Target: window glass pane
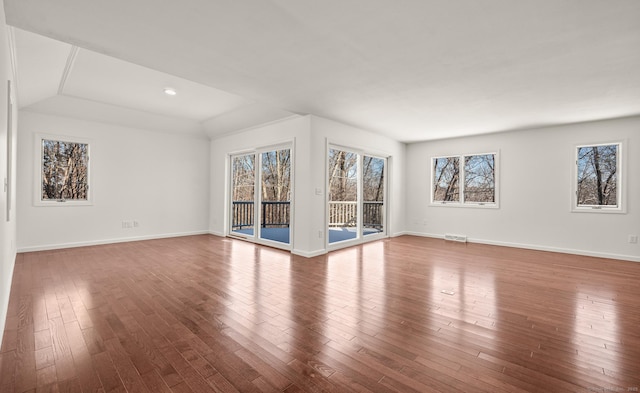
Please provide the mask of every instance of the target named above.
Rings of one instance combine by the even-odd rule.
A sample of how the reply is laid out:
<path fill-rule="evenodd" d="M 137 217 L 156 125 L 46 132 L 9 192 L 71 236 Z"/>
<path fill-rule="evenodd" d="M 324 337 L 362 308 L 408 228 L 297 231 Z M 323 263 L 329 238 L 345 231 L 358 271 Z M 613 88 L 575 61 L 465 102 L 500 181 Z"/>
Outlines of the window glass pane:
<path fill-rule="evenodd" d="M 290 201 L 291 191 L 290 186 L 291 174 L 290 149 L 265 152 L 261 154 L 262 167 L 261 171 L 262 177 L 260 187 L 261 191 L 260 232 L 260 238 L 285 243 L 290 243 Z"/>
<path fill-rule="evenodd" d="M 383 232 L 384 218 L 384 173 L 385 159 L 363 156 L 363 235 L 369 235 Z"/>
<path fill-rule="evenodd" d="M 254 236 L 254 207 L 255 185 L 255 154 L 236 156 L 232 157 L 232 206 L 231 231 L 251 236 Z"/>
<path fill-rule="evenodd" d="M 494 154 L 487 154 L 483 155 L 465 156 L 464 179 L 464 201 L 472 203 L 491 203 L 495 202 L 495 158 Z"/>
<path fill-rule="evenodd" d="M 88 200 L 88 144 L 84 143 L 77 143 L 43 139 L 42 142 L 42 173 L 41 200 L 45 201 L 50 200 L 75 200 L 84 201 Z"/>
<path fill-rule="evenodd" d="M 442 157 L 433 159 L 433 172 L 434 176 L 433 183 L 433 202 L 459 202 L 460 198 L 459 191 L 459 157 Z"/>
<path fill-rule="evenodd" d="M 609 206 L 616 207 L 618 203 L 617 176 L 617 160 L 619 144 L 610 145 L 588 146 L 578 147 L 577 178 L 577 206 Z"/>
<path fill-rule="evenodd" d="M 354 239 L 357 237 L 358 215 L 358 154 L 351 152 L 335 149 L 329 149 L 328 165 L 329 175 L 329 223 L 328 234 L 330 243 Z"/>

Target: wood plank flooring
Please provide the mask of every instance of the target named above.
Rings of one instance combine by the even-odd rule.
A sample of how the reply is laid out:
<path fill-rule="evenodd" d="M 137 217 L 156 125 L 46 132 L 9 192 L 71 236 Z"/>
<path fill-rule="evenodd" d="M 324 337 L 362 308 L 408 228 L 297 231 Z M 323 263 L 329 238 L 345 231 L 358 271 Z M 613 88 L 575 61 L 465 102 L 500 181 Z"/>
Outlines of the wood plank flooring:
<path fill-rule="evenodd" d="M 408 236 L 374 242 L 310 259 L 241 241 L 204 235 L 198 236 L 19 254 L 16 262 L 7 321 L 0 356 L 0 392 L 488 392 L 624 392 L 640 390 L 640 264 L 629 262 L 473 244 L 462 244 Z"/>

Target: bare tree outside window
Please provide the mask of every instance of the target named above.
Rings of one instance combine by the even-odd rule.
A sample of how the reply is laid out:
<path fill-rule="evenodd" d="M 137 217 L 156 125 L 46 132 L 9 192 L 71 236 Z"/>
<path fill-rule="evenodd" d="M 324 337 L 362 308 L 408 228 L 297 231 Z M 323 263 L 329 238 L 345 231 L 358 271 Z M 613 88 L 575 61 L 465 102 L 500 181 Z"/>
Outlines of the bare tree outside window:
<path fill-rule="evenodd" d="M 357 177 L 357 172 L 358 156 L 356 153 L 334 149 L 329 149 L 329 172 L 330 178 L 329 191 L 330 201 L 357 201 L 358 182 Z"/>
<path fill-rule="evenodd" d="M 74 201 L 88 201 L 89 159 L 89 145 L 85 143 L 68 142 L 56 140 L 42 139 L 41 196 L 42 201 L 54 200 L 52 201 L 63 201 L 67 200 Z"/>
<path fill-rule="evenodd" d="M 282 149 L 264 152 L 261 155 L 262 166 L 260 187 L 261 193 L 261 228 L 286 228 L 290 227 L 290 221 L 291 181 L 291 149 Z M 260 237 L 270 239 L 268 231 L 263 231 Z M 283 242 L 288 243 L 288 239 L 281 239 Z"/>
<path fill-rule="evenodd" d="M 464 179 L 464 199 L 465 203 L 469 202 L 476 203 L 491 203 L 495 202 L 495 154 L 485 154 L 481 155 L 465 156 Z"/>
<path fill-rule="evenodd" d="M 496 166 L 497 158 L 497 153 L 452 156 L 446 157 L 436 157 L 432 159 L 432 202 L 452 206 L 478 206 L 497 207 L 497 170 Z"/>
<path fill-rule="evenodd" d="M 442 157 L 433 159 L 433 172 L 434 176 L 433 181 L 433 202 L 457 202 L 460 200 L 459 187 L 459 176 L 460 174 L 459 157 Z"/>
<path fill-rule="evenodd" d="M 584 146 L 578 147 L 577 154 L 577 206 L 589 206 L 618 207 L 618 166 L 619 144 L 612 144 L 610 145 Z"/>
<path fill-rule="evenodd" d="M 233 157 L 232 162 L 232 201 L 249 201 L 253 202 L 255 190 L 255 154 L 248 154 L 250 155 L 245 155 Z"/>
<path fill-rule="evenodd" d="M 245 235 L 254 236 L 256 227 L 262 228 L 258 234 L 263 239 L 289 243 L 289 234 L 284 236 L 282 231 L 277 232 L 266 230 L 273 228 L 290 228 L 291 201 L 292 191 L 291 187 L 292 175 L 291 149 L 284 149 L 239 155 L 231 157 L 231 185 L 232 189 L 231 214 L 231 231 Z M 259 222 L 253 222 L 258 218 Z"/>
<path fill-rule="evenodd" d="M 329 193 L 329 209 L 328 213 L 329 227 L 336 227 L 345 228 L 357 226 L 359 218 L 358 215 L 358 202 L 359 182 L 358 175 L 359 155 L 354 152 L 331 148 L 328 155 Z M 330 238 L 329 242 L 333 242 Z"/>
<path fill-rule="evenodd" d="M 363 203 L 362 208 L 363 224 L 365 229 L 364 236 L 383 232 L 384 228 L 384 193 L 385 195 L 384 185 L 385 159 L 363 155 L 362 184 L 362 191 Z"/>
<path fill-rule="evenodd" d="M 245 155 L 235 156 L 231 158 L 232 174 L 232 204 L 233 208 L 232 213 L 232 230 L 241 230 L 254 227 L 254 219 L 255 179 L 256 175 L 255 166 L 255 153 Z"/>
<path fill-rule="evenodd" d="M 262 180 L 261 184 L 262 196 L 262 201 L 290 201 L 291 161 L 291 151 L 289 149 L 271 151 L 262 153 Z"/>
<path fill-rule="evenodd" d="M 384 201 L 384 159 L 364 155 L 363 158 L 363 198 L 365 202 L 376 201 Z"/>

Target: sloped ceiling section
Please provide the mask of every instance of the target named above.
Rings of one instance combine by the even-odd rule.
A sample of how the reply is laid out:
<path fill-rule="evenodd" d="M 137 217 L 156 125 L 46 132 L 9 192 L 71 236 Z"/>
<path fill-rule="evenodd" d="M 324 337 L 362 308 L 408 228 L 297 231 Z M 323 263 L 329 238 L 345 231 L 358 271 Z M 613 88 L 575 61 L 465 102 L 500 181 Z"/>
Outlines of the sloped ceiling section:
<path fill-rule="evenodd" d="M 273 109 L 242 97 L 181 78 L 68 44 L 19 29 L 14 29 L 18 60 L 19 102 L 20 109 L 29 111 L 96 121 L 124 126 L 167 132 L 207 135 L 212 138 L 219 134 L 256 125 L 264 121 L 264 115 L 251 117 L 256 107 L 273 114 L 278 118 L 291 116 L 291 113 L 280 111 L 276 113 Z M 247 108 L 246 116 L 234 122 L 228 122 L 229 116 L 224 116 L 225 126 L 219 128 L 217 118 L 229 112 L 235 113 L 243 108 Z M 164 88 L 171 88 L 178 92 L 174 97 L 164 94 Z"/>
<path fill-rule="evenodd" d="M 640 0 L 562 0 L 411 0 L 396 2 L 385 0 L 244 0 L 193 0 L 157 2 L 153 0 L 88 2 L 81 0 L 54 2 L 47 0 L 4 0 L 8 24 L 179 77 L 288 112 L 311 113 L 381 133 L 406 142 L 640 114 Z M 226 122 L 206 121 L 209 125 Z"/>

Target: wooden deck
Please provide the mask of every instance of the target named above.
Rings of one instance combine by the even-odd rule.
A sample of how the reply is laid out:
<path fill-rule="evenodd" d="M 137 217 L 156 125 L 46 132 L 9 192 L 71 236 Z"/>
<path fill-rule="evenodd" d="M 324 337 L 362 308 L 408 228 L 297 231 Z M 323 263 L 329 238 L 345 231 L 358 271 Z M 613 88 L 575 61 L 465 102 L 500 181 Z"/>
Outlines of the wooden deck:
<path fill-rule="evenodd" d="M 58 391 L 69 392 L 420 392 L 623 392 L 640 390 L 640 264 L 628 262 L 481 245 L 461 244 L 408 236 L 374 242 L 310 259 L 241 241 L 207 235 L 22 254 L 17 255 L 6 328 L 0 354 L 0 392 Z"/>

